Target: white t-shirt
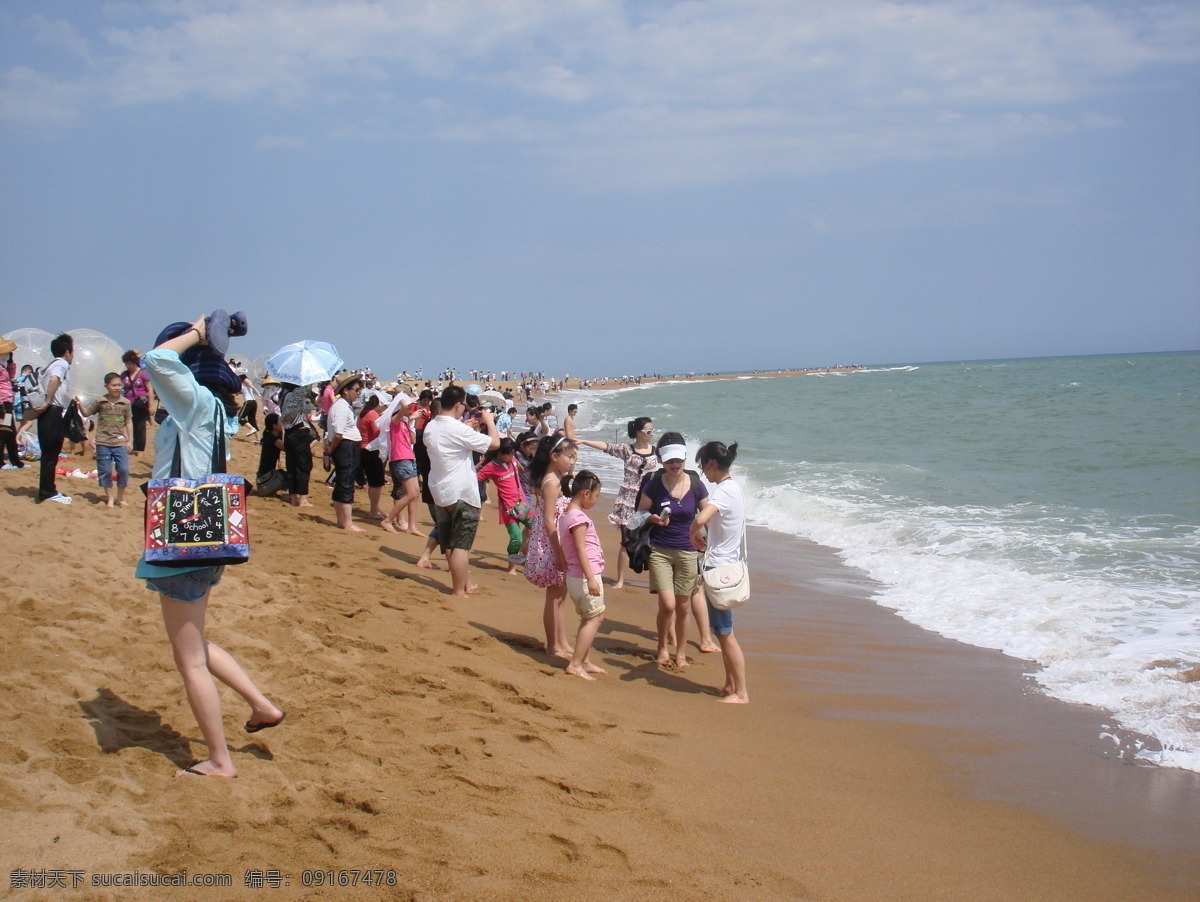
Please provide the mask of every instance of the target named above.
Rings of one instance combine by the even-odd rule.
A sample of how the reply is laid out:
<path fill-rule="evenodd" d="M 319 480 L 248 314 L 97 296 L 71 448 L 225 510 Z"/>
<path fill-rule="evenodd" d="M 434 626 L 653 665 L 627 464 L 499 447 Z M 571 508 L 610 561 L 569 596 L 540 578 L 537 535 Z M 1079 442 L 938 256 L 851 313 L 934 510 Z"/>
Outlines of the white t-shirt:
<path fill-rule="evenodd" d="M 451 507 L 461 500 L 474 507 L 481 507 L 478 484 L 475 473 L 472 452 L 484 453 L 489 450 L 491 442 L 489 434 L 475 431 L 451 416 L 439 415 L 428 423 L 424 431 L 424 442 L 430 458 L 429 489 L 436 505 L 440 507 Z"/>
<path fill-rule="evenodd" d="M 70 365 L 64 358 L 55 358 L 44 370 L 41 377 L 41 384 L 44 388 L 48 386 L 51 377 L 56 376 L 61 380 L 51 401 L 54 406 L 65 409 L 70 402 L 71 398 L 69 390 L 69 371 Z"/>
<path fill-rule="evenodd" d="M 745 528 L 745 511 L 744 498 L 740 485 L 731 477 L 717 484 L 710 484 L 708 501 L 719 509 L 707 522 L 707 538 L 708 548 L 706 566 L 717 566 L 735 562 L 741 559 L 742 540 Z"/>
<path fill-rule="evenodd" d="M 354 412 L 349 402 L 344 398 L 339 396 L 333 403 L 328 414 L 328 432 L 329 436 L 340 435 L 343 441 L 350 441 L 357 442 L 361 441 L 361 435 Z"/>

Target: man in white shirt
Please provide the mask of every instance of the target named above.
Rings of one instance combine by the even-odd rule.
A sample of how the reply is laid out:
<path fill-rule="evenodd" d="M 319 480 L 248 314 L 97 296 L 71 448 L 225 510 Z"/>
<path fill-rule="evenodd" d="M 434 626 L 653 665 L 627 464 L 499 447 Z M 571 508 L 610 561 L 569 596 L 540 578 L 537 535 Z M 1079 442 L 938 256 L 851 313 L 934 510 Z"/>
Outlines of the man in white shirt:
<path fill-rule="evenodd" d="M 469 554 L 477 530 L 481 504 L 472 453 L 484 453 L 499 446 L 500 439 L 491 410 L 481 409 L 479 415 L 487 433 L 476 431 L 462 422 L 461 418 L 466 409 L 466 395 L 463 387 L 450 385 L 441 394 L 442 412 L 427 424 L 424 431 L 424 441 L 430 460 L 428 486 L 436 508 L 436 525 L 439 544 L 446 557 L 451 575 L 454 595 L 467 596 L 477 587 L 470 583 L 468 573 Z"/>
<path fill-rule="evenodd" d="M 361 433 L 358 427 L 353 405 L 362 391 L 364 380 L 358 373 L 351 372 L 342 375 L 334 384 L 335 398 L 328 412 L 325 448 L 325 458 L 334 465 L 334 486 L 332 494 L 332 503 L 336 513 L 337 527 L 353 532 L 363 532 L 362 528 L 354 524 L 352 517 L 352 507 L 354 499 L 355 478 L 360 452 Z"/>
<path fill-rule="evenodd" d="M 45 403 L 31 412 L 37 417 L 38 437 L 41 449 L 37 503 L 49 500 L 65 504 L 71 504 L 71 497 L 58 492 L 56 485 L 56 469 L 66 433 L 64 419 L 65 409 L 70 402 L 69 387 L 69 368 L 73 360 L 74 348 L 73 337 L 66 332 L 54 338 L 49 347 L 54 358 L 41 376 L 46 395 Z"/>

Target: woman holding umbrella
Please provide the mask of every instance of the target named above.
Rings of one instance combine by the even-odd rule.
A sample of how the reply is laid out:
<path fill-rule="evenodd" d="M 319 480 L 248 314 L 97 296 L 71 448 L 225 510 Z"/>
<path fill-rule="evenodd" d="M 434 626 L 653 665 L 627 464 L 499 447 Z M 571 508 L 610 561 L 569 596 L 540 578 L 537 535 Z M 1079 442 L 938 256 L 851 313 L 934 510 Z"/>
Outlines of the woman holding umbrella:
<path fill-rule="evenodd" d="M 311 443 L 318 438 L 309 422 L 308 386 L 331 379 L 342 365 L 342 360 L 334 346 L 328 343 L 306 340 L 283 346 L 265 362 L 265 367 L 269 374 L 282 384 L 278 398 L 281 420 L 285 429 L 285 445 L 286 461 L 292 506 L 311 507 L 308 497 L 309 483 L 312 467 Z"/>
<path fill-rule="evenodd" d="M 309 485 L 312 468 L 312 455 L 311 446 L 317 437 L 309 421 L 308 391 L 304 387 L 284 382 L 279 395 L 280 419 L 285 431 L 284 446 L 291 506 L 312 507 L 308 499 Z"/>

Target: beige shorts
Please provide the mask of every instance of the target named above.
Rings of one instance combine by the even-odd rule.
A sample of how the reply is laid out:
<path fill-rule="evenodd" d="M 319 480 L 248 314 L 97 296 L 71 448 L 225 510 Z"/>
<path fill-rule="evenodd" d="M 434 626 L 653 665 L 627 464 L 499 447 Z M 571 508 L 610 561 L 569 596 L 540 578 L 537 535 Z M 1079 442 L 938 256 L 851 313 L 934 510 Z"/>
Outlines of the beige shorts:
<path fill-rule="evenodd" d="M 699 552 L 693 551 L 661 548 L 651 544 L 651 552 L 648 560 L 647 569 L 650 575 L 650 592 L 655 593 L 662 591 L 671 590 L 678 596 L 691 596 L 696 588 L 698 576 L 698 566 Z"/>
<path fill-rule="evenodd" d="M 576 611 L 581 619 L 587 620 L 603 614 L 605 610 L 603 587 L 600 595 L 589 595 L 586 579 L 566 576 L 566 585 L 569 595 L 573 602 Z"/>

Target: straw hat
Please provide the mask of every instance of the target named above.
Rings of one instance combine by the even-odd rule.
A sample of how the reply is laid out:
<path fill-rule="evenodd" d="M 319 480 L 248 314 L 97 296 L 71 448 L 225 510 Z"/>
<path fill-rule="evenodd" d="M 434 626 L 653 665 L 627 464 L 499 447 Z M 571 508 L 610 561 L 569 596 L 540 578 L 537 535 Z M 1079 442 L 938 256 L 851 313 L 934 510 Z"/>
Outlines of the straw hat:
<path fill-rule="evenodd" d="M 335 394 L 340 394 L 343 389 L 354 382 L 365 382 L 364 378 L 360 372 L 349 371 L 338 378 L 334 384 L 334 390 Z"/>
<path fill-rule="evenodd" d="M 14 342 L 4 337 L 0 336 L 0 355 L 11 353 L 17 349 L 18 345 Z"/>

